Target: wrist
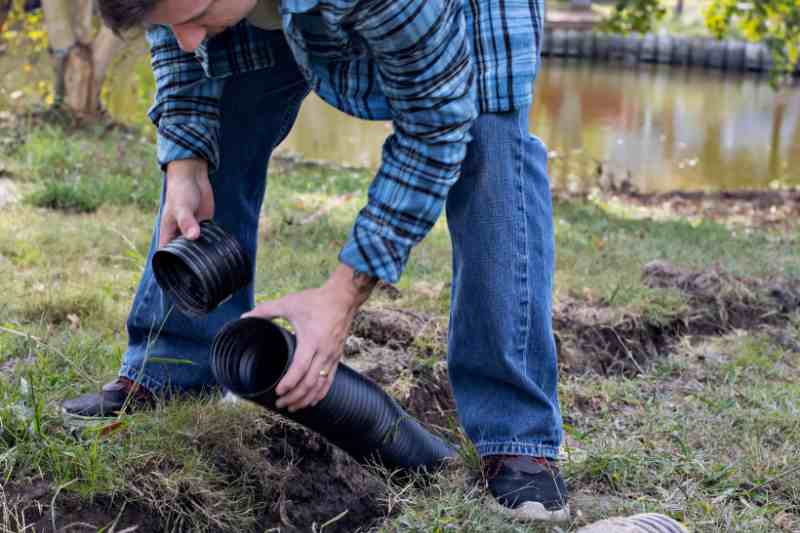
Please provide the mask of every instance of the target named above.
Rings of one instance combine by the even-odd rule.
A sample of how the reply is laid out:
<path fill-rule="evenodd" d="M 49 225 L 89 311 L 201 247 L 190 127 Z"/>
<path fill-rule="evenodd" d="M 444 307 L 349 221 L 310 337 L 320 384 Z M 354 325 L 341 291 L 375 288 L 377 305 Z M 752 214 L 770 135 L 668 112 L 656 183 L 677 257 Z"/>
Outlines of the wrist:
<path fill-rule="evenodd" d="M 207 173 L 208 163 L 204 159 L 194 158 L 190 159 L 173 160 L 166 165 L 166 174 L 168 179 L 181 178 L 193 178 L 199 173 Z"/>
<path fill-rule="evenodd" d="M 356 271 L 346 264 L 341 263 L 331 275 L 325 284 L 325 288 L 334 292 L 339 300 L 343 302 L 347 307 L 353 311 L 357 309 L 367 301 L 378 281 L 378 279 L 367 274 Z"/>

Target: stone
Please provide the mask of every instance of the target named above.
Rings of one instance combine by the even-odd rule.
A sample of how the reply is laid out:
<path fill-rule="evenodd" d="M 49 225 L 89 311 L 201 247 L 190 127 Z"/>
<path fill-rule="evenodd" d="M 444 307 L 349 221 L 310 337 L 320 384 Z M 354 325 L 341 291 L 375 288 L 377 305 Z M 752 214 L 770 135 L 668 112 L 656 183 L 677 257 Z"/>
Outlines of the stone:
<path fill-rule="evenodd" d="M 0 178 L 0 207 L 16 202 L 18 200 L 18 196 L 15 185 L 10 179 L 6 178 Z"/>

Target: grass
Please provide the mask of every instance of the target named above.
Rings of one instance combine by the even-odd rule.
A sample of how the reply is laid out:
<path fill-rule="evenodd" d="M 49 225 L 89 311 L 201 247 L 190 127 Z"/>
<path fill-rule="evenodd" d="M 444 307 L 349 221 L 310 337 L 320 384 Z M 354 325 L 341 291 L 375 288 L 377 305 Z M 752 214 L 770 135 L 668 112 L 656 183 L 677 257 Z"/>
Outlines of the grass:
<path fill-rule="evenodd" d="M 55 126 L 26 131 L 23 143 L 7 154 L 12 175 L 27 200 L 0 209 L 0 484 L 17 492 L 45 480 L 47 495 L 19 502 L 0 491 L 0 532 L 49 527 L 51 520 L 91 521 L 104 531 L 120 530 L 132 520 L 146 531 L 257 531 L 267 518 L 296 513 L 303 496 L 293 484 L 313 483 L 302 472 L 320 463 L 335 476 L 350 463 L 275 418 L 256 409 L 219 404 L 215 396 L 170 402 L 152 412 L 98 422 L 65 420 L 57 410 L 60 400 L 95 390 L 115 374 L 125 347 L 124 321 L 146 256 L 160 185 L 151 143 L 125 131 L 91 131 L 67 135 Z M 719 337 L 683 337 L 677 345 L 634 377 L 563 374 L 560 391 L 567 435 L 563 467 L 574 496 L 575 519 L 562 532 L 607 516 L 653 510 L 672 515 L 702 532 L 767 532 L 800 530 L 800 356 L 797 350 L 800 316 L 793 314 L 780 327 L 731 332 Z M 675 318 L 686 312 L 686 295 L 675 289 L 654 289 L 642 282 L 641 266 L 656 259 L 697 271 L 714 264 L 733 274 L 767 279 L 798 276 L 798 230 L 781 233 L 758 229 L 748 231 L 708 220 L 653 220 L 593 197 L 556 202 L 558 253 L 556 298 L 603 305 L 623 315 Z M 285 162 L 273 165 L 263 217 L 257 277 L 259 300 L 322 283 L 336 263 L 336 253 L 364 199 L 369 173 Z M 476 460 L 468 445 L 459 464 L 422 485 L 389 485 L 373 495 L 336 477 L 322 499 L 353 492 L 348 504 L 310 524 L 315 531 L 340 531 L 359 498 L 372 497 L 381 531 L 547 531 L 511 522 L 480 505 L 483 497 L 474 481 Z M 450 248 L 444 220 L 439 222 L 429 238 L 416 248 L 396 295 L 379 290 L 369 306 L 409 309 L 433 317 L 439 331 L 445 331 L 449 296 Z M 440 334 L 415 338 L 409 351 L 423 355 L 414 368 L 430 373 L 446 353 Z M 79 515 L 76 509 L 93 509 L 94 516 Z"/>

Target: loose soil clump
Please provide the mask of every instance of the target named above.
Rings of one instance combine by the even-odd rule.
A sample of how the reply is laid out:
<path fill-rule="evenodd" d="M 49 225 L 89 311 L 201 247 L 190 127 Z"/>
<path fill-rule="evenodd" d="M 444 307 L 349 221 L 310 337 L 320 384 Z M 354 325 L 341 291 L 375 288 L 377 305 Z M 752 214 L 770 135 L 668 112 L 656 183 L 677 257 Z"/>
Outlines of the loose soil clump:
<path fill-rule="evenodd" d="M 679 290 L 687 301 L 682 309 L 667 317 L 619 316 L 618 311 L 600 303 L 590 303 L 569 299 L 558 302 L 554 312 L 554 322 L 562 367 L 573 372 L 594 371 L 604 374 L 639 374 L 652 360 L 667 355 L 672 345 L 684 336 L 720 335 L 737 329 L 752 330 L 762 327 L 786 324 L 790 314 L 800 309 L 800 280 L 776 279 L 769 282 L 748 277 L 734 275 L 715 268 L 698 271 L 684 270 L 665 261 L 655 261 L 643 266 L 643 282 L 651 288 L 670 288 Z"/>
<path fill-rule="evenodd" d="M 229 445 L 221 444 L 214 434 L 204 444 L 214 448 L 214 462 L 219 471 L 229 473 L 231 482 L 246 482 L 257 509 L 254 532 L 279 528 L 281 532 L 318 530 L 326 523 L 325 531 L 340 532 L 352 532 L 367 529 L 382 519 L 385 514 L 382 498 L 386 495 L 386 484 L 376 472 L 362 466 L 320 437 L 294 424 L 283 421 L 273 415 L 265 415 L 273 420 L 266 431 L 253 433 L 242 443 Z"/>
<path fill-rule="evenodd" d="M 383 309 L 362 311 L 355 317 L 351 336 L 348 340 L 345 352 L 346 362 L 389 391 L 409 413 L 440 434 L 453 428 L 456 419 L 455 406 L 444 360 L 446 356 L 446 338 L 445 329 L 435 318 L 408 311 Z M 434 339 L 430 343 L 418 345 L 414 341 L 423 335 L 432 335 Z"/>

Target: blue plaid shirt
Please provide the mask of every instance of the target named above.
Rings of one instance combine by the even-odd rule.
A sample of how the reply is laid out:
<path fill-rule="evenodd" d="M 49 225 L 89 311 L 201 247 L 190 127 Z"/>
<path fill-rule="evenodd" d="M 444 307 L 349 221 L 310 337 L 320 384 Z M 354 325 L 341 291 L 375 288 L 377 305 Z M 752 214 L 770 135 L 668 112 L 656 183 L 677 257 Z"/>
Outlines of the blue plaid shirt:
<path fill-rule="evenodd" d="M 360 212 L 338 259 L 355 269 L 390 282 L 398 281 L 413 246 L 424 238 L 438 219 L 449 189 L 459 177 L 471 125 L 478 112 L 503 112 L 531 103 L 532 85 L 538 65 L 543 15 L 542 0 L 281 0 L 282 25 L 296 60 L 313 89 L 326 101 L 346 113 L 366 119 L 393 120 L 394 132 L 384 144 L 382 163 L 369 190 L 368 203 Z M 194 55 L 181 52 L 169 28 L 157 26 L 147 29 L 158 93 L 149 115 L 158 128 L 158 159 L 162 166 L 173 160 L 199 157 L 208 161 L 212 172 L 219 164 L 220 104 L 226 80 L 232 75 L 273 66 L 274 60 L 263 31 L 244 21 L 202 44 Z"/>

